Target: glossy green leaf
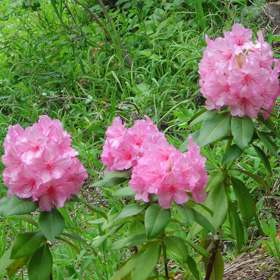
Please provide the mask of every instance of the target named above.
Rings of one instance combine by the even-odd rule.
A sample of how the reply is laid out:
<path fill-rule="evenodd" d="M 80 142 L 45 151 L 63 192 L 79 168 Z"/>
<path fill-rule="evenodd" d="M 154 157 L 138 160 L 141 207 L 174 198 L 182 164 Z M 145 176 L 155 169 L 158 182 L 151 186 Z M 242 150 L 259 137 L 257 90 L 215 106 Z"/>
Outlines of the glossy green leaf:
<path fill-rule="evenodd" d="M 221 171 L 219 171 L 211 173 L 209 178 L 208 179 L 207 185 L 206 188 L 206 192 L 208 192 L 215 188 L 216 186 L 221 184 L 224 180 L 225 176 L 225 172 Z"/>
<path fill-rule="evenodd" d="M 29 263 L 28 270 L 28 274 L 29 280 L 49 280 L 52 270 L 52 257 L 47 244 L 45 244 L 39 248 L 33 255 Z"/>
<path fill-rule="evenodd" d="M 137 258 L 137 264 L 135 268 L 133 280 L 144 280 L 149 276 L 156 266 L 159 258 L 160 252 L 160 245 L 157 243 L 153 243 L 151 244 L 147 244 L 147 247 L 143 253 L 138 257 Z"/>
<path fill-rule="evenodd" d="M 199 272 L 197 268 L 197 264 L 194 259 L 190 256 L 189 255 L 186 262 L 188 266 L 188 267 L 195 278 L 195 279 L 199 280 L 201 279 L 200 276 Z"/>
<path fill-rule="evenodd" d="M 222 159 L 222 164 L 227 164 L 225 163 L 231 162 L 238 158 L 241 155 L 242 151 L 236 144 L 235 144 L 231 146 L 225 153 Z"/>
<path fill-rule="evenodd" d="M 144 211 L 147 206 L 148 205 L 129 204 L 131 205 L 126 206 L 117 217 L 116 220 L 129 217 L 134 216 Z"/>
<path fill-rule="evenodd" d="M 12 250 L 10 258 L 12 259 L 16 259 L 20 258 L 25 257 L 34 253 L 40 246 L 44 239 L 44 237 L 41 232 L 25 232 L 27 233 L 22 233 L 17 235 L 15 239 L 14 243 L 12 247 Z"/>
<path fill-rule="evenodd" d="M 130 179 L 132 170 L 126 170 L 124 171 L 110 171 L 106 173 L 103 179 L 103 180 L 97 182 L 90 186 L 93 187 L 112 187 L 124 182 Z"/>
<path fill-rule="evenodd" d="M 116 226 L 112 228 L 111 229 L 109 233 L 108 231 L 108 233 L 101 236 L 96 237 L 93 241 L 91 245 L 94 249 L 95 248 L 99 246 L 109 237 L 113 235 L 120 229 L 122 225 L 120 226 Z"/>
<path fill-rule="evenodd" d="M 55 239 L 55 237 L 59 236 L 62 232 L 64 228 L 65 224 L 65 220 L 61 214 L 56 208 L 52 208 L 52 210 L 47 212 L 41 212 L 38 220 L 39 226 L 42 232 L 46 239 L 47 239 L 52 243 L 54 243 Z"/>
<path fill-rule="evenodd" d="M 112 250 L 118 250 L 124 248 L 122 247 L 138 246 L 142 244 L 146 241 L 146 233 L 141 233 L 143 234 L 134 235 L 130 237 L 124 238 L 115 242 L 111 247 Z"/>
<path fill-rule="evenodd" d="M 244 230 L 240 219 L 236 211 L 236 210 L 231 201 L 229 201 L 229 212 L 228 210 L 229 216 L 230 226 L 233 236 L 237 242 L 237 246 L 239 252 L 240 251 L 244 243 Z"/>
<path fill-rule="evenodd" d="M 271 141 L 264 133 L 258 131 L 258 135 L 260 139 L 271 153 L 273 155 L 278 159 L 280 158 L 277 152 L 277 148 L 279 148 L 273 143 Z"/>
<path fill-rule="evenodd" d="M 242 216 L 245 220 L 247 225 L 248 227 L 250 223 L 256 212 L 254 203 L 247 188 L 244 184 L 243 182 L 236 178 L 231 177 L 231 180 L 234 192 L 236 196 L 238 203 L 239 208 Z"/>
<path fill-rule="evenodd" d="M 17 215 L 30 213 L 36 210 L 37 209 L 37 205 L 32 200 L 28 199 L 21 199 L 14 195 L 8 202 L 6 205 L 6 209 L 4 213 L 4 216 Z"/>
<path fill-rule="evenodd" d="M 184 240 L 182 238 L 175 236 L 165 236 L 163 240 L 166 246 L 167 250 L 171 251 L 173 253 L 179 258 L 181 259 L 181 262 L 186 263 L 189 255 L 189 252 Z"/>
<path fill-rule="evenodd" d="M 212 225 L 214 227 L 215 231 L 221 226 L 224 221 L 225 220 L 228 208 L 228 204 L 227 197 L 224 184 L 221 182 L 217 182 L 209 192 L 206 201 L 203 203 L 214 212 L 213 216 L 211 216 L 205 209 L 197 210 L 199 209 L 199 205 L 198 205 L 194 208 L 202 215 L 206 217 Z M 201 225 L 199 225 L 195 223 L 196 224 L 193 224 L 190 231 L 191 235 L 192 236 L 197 235 L 196 234 L 202 230 L 202 229 Z"/>
<path fill-rule="evenodd" d="M 194 214 L 191 210 L 190 212 L 190 207 L 188 205 L 184 204 L 181 205 L 175 204 L 175 207 L 180 215 L 183 219 L 188 225 L 192 225 L 194 221 Z"/>
<path fill-rule="evenodd" d="M 214 115 L 212 118 L 204 120 L 201 126 L 200 131 L 198 142 L 198 143 L 201 147 L 214 142 L 220 139 L 229 133 L 230 129 L 230 125 L 231 115 L 228 113 L 222 113 L 224 114 Z"/>
<path fill-rule="evenodd" d="M 148 238 L 152 238 L 154 237 L 158 234 L 166 227 L 170 220 L 171 216 L 170 211 L 169 209 L 165 209 L 160 206 L 157 204 L 153 204 L 149 206 L 150 207 L 146 210 L 145 217 L 145 225 Z"/>
<path fill-rule="evenodd" d="M 253 145 L 254 148 L 258 156 L 261 160 L 267 170 L 270 174 L 272 174 L 271 167 L 268 159 L 264 152 L 259 147 L 255 145 Z"/>
<path fill-rule="evenodd" d="M 38 227 L 38 224 L 31 216 L 27 215 L 15 215 L 15 217 L 24 221 L 36 227 Z"/>
<path fill-rule="evenodd" d="M 243 116 L 245 117 L 232 117 L 231 122 L 231 127 L 233 138 L 238 147 L 243 150 L 250 142 L 253 136 L 254 132 L 254 125 L 252 119 L 247 116 Z"/>
<path fill-rule="evenodd" d="M 129 186 L 128 187 L 124 187 L 114 192 L 114 196 L 133 196 L 135 195 L 135 191 Z"/>
<path fill-rule="evenodd" d="M 210 280 L 221 280 L 223 279 L 224 271 L 224 263 L 223 258 L 219 249 L 217 249 L 213 266 L 211 276 L 210 275 Z"/>

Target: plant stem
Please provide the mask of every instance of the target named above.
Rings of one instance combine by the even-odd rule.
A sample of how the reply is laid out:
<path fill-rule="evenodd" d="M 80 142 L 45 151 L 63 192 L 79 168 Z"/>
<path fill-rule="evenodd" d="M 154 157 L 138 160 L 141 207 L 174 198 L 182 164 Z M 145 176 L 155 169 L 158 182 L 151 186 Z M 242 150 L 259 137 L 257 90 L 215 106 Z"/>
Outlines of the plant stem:
<path fill-rule="evenodd" d="M 169 278 L 168 268 L 167 259 L 166 247 L 164 243 L 163 245 L 163 257 L 164 261 L 165 275 L 165 279 L 166 279 L 168 280 Z"/>

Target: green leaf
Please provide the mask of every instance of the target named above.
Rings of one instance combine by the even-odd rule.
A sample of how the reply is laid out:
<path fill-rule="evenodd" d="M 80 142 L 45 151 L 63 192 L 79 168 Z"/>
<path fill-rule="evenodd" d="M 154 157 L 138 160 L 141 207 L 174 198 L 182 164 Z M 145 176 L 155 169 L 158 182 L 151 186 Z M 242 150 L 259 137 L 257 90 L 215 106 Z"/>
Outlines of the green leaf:
<path fill-rule="evenodd" d="M 10 255 L 11 255 L 12 248 L 9 248 L 9 249 L 5 251 L 5 253 L 1 256 L 0 261 L 0 273 L 4 271 L 7 267 L 11 265 L 14 261 L 13 259 L 10 259 Z"/>
<path fill-rule="evenodd" d="M 256 212 L 254 203 L 247 188 L 244 184 L 243 182 L 236 178 L 232 177 L 231 178 L 232 186 L 238 202 L 239 207 L 241 214 L 245 220 L 246 221 L 246 225 L 249 226 L 251 221 L 254 216 Z"/>
<path fill-rule="evenodd" d="M 134 216 L 144 211 L 147 206 L 148 205 L 144 205 L 132 204 L 124 208 L 121 212 L 117 217 L 116 220 L 129 217 Z"/>
<path fill-rule="evenodd" d="M 120 226 L 116 226 L 112 228 L 111 228 L 110 232 L 107 233 L 107 234 L 100 236 L 96 237 L 93 241 L 91 245 L 94 249 L 95 248 L 99 246 L 109 237 L 115 234 L 122 226 L 123 225 L 118 225 Z"/>
<path fill-rule="evenodd" d="M 11 279 L 11 277 L 13 277 L 18 271 L 20 269 L 27 263 L 28 263 L 28 262 L 31 257 L 32 256 L 29 256 L 25 257 L 13 260 L 13 261 L 6 269 L 8 277 Z"/>
<path fill-rule="evenodd" d="M 146 233 L 141 233 L 143 234 L 134 235 L 130 237 L 126 238 L 124 238 L 115 242 L 111 247 L 112 250 L 118 250 L 124 248 L 122 247 L 138 246 L 142 244 L 146 241 Z"/>
<path fill-rule="evenodd" d="M 171 251 L 173 253 L 179 258 L 180 258 L 182 263 L 186 263 L 189 255 L 189 252 L 184 240 L 182 238 L 175 236 L 165 236 L 163 240 L 166 246 L 167 250 Z"/>
<path fill-rule="evenodd" d="M 32 200 L 28 199 L 21 199 L 14 195 L 8 202 L 6 205 L 6 209 L 4 212 L 4 216 L 16 215 L 25 214 L 35 211 L 37 208 L 37 206 Z"/>
<path fill-rule="evenodd" d="M 217 249 L 213 266 L 212 271 L 210 278 L 210 280 L 221 280 L 223 279 L 224 269 L 224 263 L 223 258 L 219 249 Z"/>
<path fill-rule="evenodd" d="M 55 0 L 51 0 L 51 3 L 57 16 L 59 19 L 63 27 L 64 25 L 64 23 L 63 23 L 61 15 L 58 10 L 56 5 L 56 1 Z"/>
<path fill-rule="evenodd" d="M 215 229 L 214 228 L 207 218 L 205 217 L 194 209 L 190 207 L 186 204 L 182 204 L 184 205 L 179 205 L 176 207 L 179 213 L 186 222 L 190 224 L 194 221 L 209 231 L 210 231 L 214 234 L 215 233 Z"/>
<path fill-rule="evenodd" d="M 191 121 L 190 126 L 191 127 L 199 123 L 211 118 L 216 115 L 218 115 L 217 111 L 216 110 L 208 111 L 204 109 L 204 112 L 199 115 Z"/>
<path fill-rule="evenodd" d="M 31 216 L 25 215 L 15 215 L 15 217 L 24 221 L 36 227 L 38 227 L 38 223 L 34 220 L 33 220 Z"/>
<path fill-rule="evenodd" d="M 49 280 L 52 270 L 52 257 L 47 244 L 45 244 L 39 248 L 33 255 L 29 263 L 28 270 L 28 274 L 29 280 Z"/>
<path fill-rule="evenodd" d="M 165 228 L 169 222 L 171 217 L 170 211 L 169 209 L 165 209 L 160 206 L 157 204 L 153 204 L 149 206 L 150 207 L 146 210 L 145 219 L 145 225 L 148 238 L 153 238 Z"/>
<path fill-rule="evenodd" d="M 190 246 L 198 253 L 207 259 L 211 256 L 210 255 L 205 249 L 191 241 L 186 239 L 185 242 Z"/>
<path fill-rule="evenodd" d="M 277 146 L 273 143 L 271 141 L 264 133 L 257 131 L 259 132 L 257 132 L 260 139 L 271 153 L 273 155 L 278 159 L 280 158 L 277 152 Z"/>
<path fill-rule="evenodd" d="M 7 205 L 10 200 L 10 198 L 6 196 L 2 198 L 1 197 L 0 204 L 0 216 L 4 216 L 5 213 L 7 208 Z"/>
<path fill-rule="evenodd" d="M 212 216 L 204 209 L 199 210 L 200 214 L 206 217 L 212 225 L 214 227 L 215 231 L 221 226 L 225 219 L 228 208 L 228 204 L 227 197 L 224 184 L 221 182 L 216 181 L 216 183 L 209 192 L 206 200 L 203 204 L 212 210 L 214 214 Z M 190 231 L 191 236 L 194 236 L 203 229 L 201 226 L 197 224 L 193 224 Z M 195 208 L 195 209 L 199 209 L 199 205 L 198 204 Z M 223 179 L 223 176 L 219 178 Z"/>
<path fill-rule="evenodd" d="M 246 170 L 236 168 L 234 168 L 230 170 L 233 170 L 243 173 L 247 175 L 253 179 L 261 185 L 268 189 L 269 189 L 269 187 L 265 181 L 260 177 L 257 175 L 250 172 Z"/>
<path fill-rule="evenodd" d="M 230 226 L 233 236 L 237 242 L 237 246 L 239 252 L 240 251 L 244 243 L 244 230 L 240 219 L 237 213 L 235 208 L 230 200 L 229 201 L 229 212 L 228 210 L 229 216 Z"/>
<path fill-rule="evenodd" d="M 234 141 L 239 147 L 239 148 L 243 150 L 250 142 L 253 136 L 254 132 L 254 125 L 252 119 L 247 116 L 243 116 L 245 117 L 232 117 L 231 122 L 231 127 Z"/>
<path fill-rule="evenodd" d="M 236 144 L 235 144 L 231 146 L 225 153 L 222 159 L 222 164 L 227 164 L 225 163 L 231 162 L 233 161 L 241 155 L 242 151 Z"/>
<path fill-rule="evenodd" d="M 259 147 L 255 145 L 253 145 L 253 146 L 255 150 L 255 151 L 261 160 L 267 170 L 270 174 L 272 174 L 271 167 L 268 159 L 264 152 Z"/>
<path fill-rule="evenodd" d="M 189 255 L 186 262 L 188 266 L 188 267 L 195 278 L 195 279 L 199 280 L 201 279 L 200 276 L 199 272 L 197 268 L 197 265 L 194 259 L 190 256 Z"/>
<path fill-rule="evenodd" d="M 119 171 L 110 171 L 106 173 L 103 179 L 103 180 L 97 182 L 90 186 L 91 187 L 112 187 L 124 182 L 130 179 L 132 170 L 130 169 L 131 170 Z"/>
<path fill-rule="evenodd" d="M 124 187 L 114 192 L 114 196 L 133 196 L 135 195 L 135 191 L 129 186 L 128 187 Z"/>
<path fill-rule="evenodd" d="M 212 118 L 204 120 L 201 126 L 200 131 L 198 142 L 198 143 L 201 147 L 214 142 L 225 136 L 225 135 L 229 133 L 230 129 L 230 125 L 231 115 L 228 113 L 224 113 L 219 115 L 214 115 Z"/>
<path fill-rule="evenodd" d="M 219 172 L 215 172 L 211 173 L 209 178 L 208 179 L 207 185 L 206 188 L 206 192 L 208 192 L 213 189 L 218 185 L 222 183 L 223 182 L 225 177 L 225 173 L 222 171 L 217 171 Z"/>
<path fill-rule="evenodd" d="M 145 227 L 143 223 L 137 219 L 135 219 L 132 223 L 129 230 L 131 236 L 134 235 L 143 234 L 141 233 L 146 233 Z"/>
<path fill-rule="evenodd" d="M 42 232 L 46 239 L 47 239 L 52 243 L 54 243 L 55 239 L 55 237 L 57 237 L 61 234 L 63 230 L 65 225 L 65 221 L 63 217 L 59 211 L 56 208 L 52 208 L 52 210 L 48 212 L 41 212 L 38 220 L 39 226 Z"/>
<path fill-rule="evenodd" d="M 44 237 L 41 232 L 25 232 L 27 233 L 22 233 L 17 235 L 14 242 L 10 258 L 12 259 L 16 259 L 24 257 L 33 254 L 40 246 L 44 239 Z"/>
<path fill-rule="evenodd" d="M 159 258 L 160 250 L 160 245 L 157 243 L 150 243 L 152 244 L 147 244 L 147 247 L 143 253 L 138 257 L 137 258 L 137 264 L 135 268 L 133 280 L 144 280 L 149 276 L 156 266 Z"/>

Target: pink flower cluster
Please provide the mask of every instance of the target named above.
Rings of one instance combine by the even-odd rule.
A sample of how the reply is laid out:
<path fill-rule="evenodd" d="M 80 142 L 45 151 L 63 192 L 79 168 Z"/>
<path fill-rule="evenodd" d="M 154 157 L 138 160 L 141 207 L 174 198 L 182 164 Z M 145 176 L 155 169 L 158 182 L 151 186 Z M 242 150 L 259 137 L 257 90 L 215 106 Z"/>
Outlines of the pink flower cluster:
<path fill-rule="evenodd" d="M 164 208 L 170 208 L 172 200 L 178 204 L 186 202 L 189 198 L 187 193 L 191 194 L 193 200 L 197 203 L 202 203 L 206 198 L 205 188 L 208 178 L 205 167 L 205 163 L 206 159 L 200 155 L 200 149 L 198 145 L 192 141 L 191 137 L 188 138 L 189 141 L 188 152 L 182 153 L 169 144 L 163 133 L 159 132 L 157 128 L 147 116 L 145 120 L 137 120 L 133 127 L 126 129 L 120 118 L 118 117 L 114 119 L 113 125 L 108 128 L 106 133 L 107 137 L 101 158 L 103 163 L 107 165 L 106 171 L 130 169 L 132 166 L 132 175 L 129 183 L 131 187 L 136 193 L 135 200 L 142 200 L 148 203 L 150 194 L 154 194 L 158 195 L 158 201 L 160 206 Z"/>
<path fill-rule="evenodd" d="M 257 118 L 259 112 L 261 108 L 271 111 L 280 92 L 278 77 L 280 70 L 280 61 L 277 59 L 273 59 L 273 53 L 269 44 L 265 42 L 261 31 L 258 32 L 258 39 L 252 42 L 252 30 L 244 28 L 241 24 L 234 24 L 231 32 L 226 32 L 224 38 L 220 37 L 215 39 L 215 41 L 211 40 L 206 36 L 207 47 L 199 64 L 199 73 L 201 77 L 200 82 L 202 94 L 207 98 L 206 107 L 209 110 L 215 109 L 219 110 L 224 106 L 230 106 L 231 115 L 241 117 L 245 114 L 252 118 Z M 263 114 L 265 118 L 269 117 L 268 113 L 264 111 Z"/>
<path fill-rule="evenodd" d="M 69 134 L 63 130 L 62 123 L 58 120 L 52 120 L 47 116 L 40 116 L 39 121 L 24 130 L 20 125 L 9 126 L 7 135 L 4 141 L 4 147 L 5 153 L 2 157 L 2 161 L 6 167 L 3 173 L 3 180 L 8 189 L 9 196 L 16 195 L 23 199 L 32 197 L 33 201 L 39 201 L 40 208 L 44 211 L 49 211 L 53 207 L 62 207 L 67 199 L 70 199 L 71 194 L 77 194 L 84 181 L 87 177 L 86 171 L 75 156 L 79 153 L 75 149 L 71 147 L 71 139 Z"/>

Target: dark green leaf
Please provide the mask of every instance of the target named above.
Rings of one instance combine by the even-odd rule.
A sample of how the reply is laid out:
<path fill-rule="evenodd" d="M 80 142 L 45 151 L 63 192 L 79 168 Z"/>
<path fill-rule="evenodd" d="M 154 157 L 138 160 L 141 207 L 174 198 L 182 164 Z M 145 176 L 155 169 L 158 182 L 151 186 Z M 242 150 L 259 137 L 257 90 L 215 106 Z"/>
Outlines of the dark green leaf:
<path fill-rule="evenodd" d="M 216 181 L 216 183 L 209 192 L 206 201 L 203 203 L 214 212 L 213 216 L 211 216 L 205 209 L 197 210 L 199 209 L 199 205 L 198 205 L 194 208 L 201 213 L 201 214 L 207 218 L 212 225 L 214 227 L 215 231 L 221 226 L 225 219 L 228 208 L 228 204 L 227 197 L 224 184 L 221 182 Z M 190 231 L 191 235 L 192 236 L 194 236 L 203 229 L 201 226 L 197 224 L 193 224 Z"/>
<path fill-rule="evenodd" d="M 236 178 L 231 177 L 232 184 L 234 192 L 236 196 L 241 214 L 245 220 L 247 225 L 248 227 L 250 223 L 256 212 L 254 203 L 247 188 L 244 184 L 243 182 Z"/>
<path fill-rule="evenodd" d="M 112 250 L 117 250 L 121 249 L 126 246 L 127 247 L 134 246 L 138 246 L 142 244 L 146 241 L 146 233 L 141 233 L 143 234 L 134 235 L 130 237 L 119 240 L 114 243 L 111 247 Z"/>
<path fill-rule="evenodd" d="M 233 161 L 241 155 L 242 151 L 236 144 L 235 144 L 231 146 L 225 153 L 222 159 L 222 164 L 227 164 L 225 163 L 231 162 Z"/>
<path fill-rule="evenodd" d="M 28 274 L 29 280 L 49 280 L 52 270 L 52 257 L 47 244 L 45 244 L 39 248 L 33 255 L 29 263 L 28 270 Z"/>
<path fill-rule="evenodd" d="M 124 208 L 121 212 L 117 217 L 116 220 L 133 216 L 138 214 L 144 211 L 147 206 L 148 205 L 144 205 L 132 204 Z"/>
<path fill-rule="evenodd" d="M 56 1 L 55 0 L 51 0 L 51 3 L 57 16 L 59 19 L 62 25 L 64 25 L 63 20 L 62 22 L 62 17 L 58 10 L 56 5 Z"/>
<path fill-rule="evenodd" d="M 279 156 L 277 152 L 277 146 L 273 143 L 271 141 L 264 133 L 258 132 L 258 135 L 260 139 L 271 153 L 273 155 L 278 159 L 279 159 Z"/>
<path fill-rule="evenodd" d="M 167 250 L 171 251 L 173 253 L 179 258 L 180 258 L 182 263 L 186 263 L 189 255 L 188 249 L 186 245 L 184 240 L 182 238 L 175 236 L 165 236 L 163 240 L 166 246 Z"/>
<path fill-rule="evenodd" d="M 237 242 L 238 251 L 240 251 L 243 245 L 244 241 L 244 230 L 240 219 L 236 211 L 236 210 L 231 201 L 229 201 L 229 209 L 228 214 L 229 212 L 229 217 L 230 225 L 233 236 Z"/>
<path fill-rule="evenodd" d="M 198 142 L 198 143 L 201 147 L 214 142 L 225 136 L 225 135 L 229 133 L 230 129 L 230 125 L 231 115 L 228 113 L 224 113 L 219 115 L 214 115 L 212 118 L 204 120 L 201 126 L 200 131 Z"/>
<path fill-rule="evenodd" d="M 209 258 L 210 254 L 205 249 L 191 241 L 186 239 L 185 242 L 190 246 L 198 253 L 207 259 Z"/>
<path fill-rule="evenodd" d="M 124 182 L 130 179 L 132 170 L 126 170 L 124 171 L 110 171 L 107 173 L 105 175 L 103 179 L 103 180 L 97 182 L 90 186 L 95 187 L 112 187 Z"/>
<path fill-rule="evenodd" d="M 39 226 L 44 236 L 52 243 L 54 243 L 55 239 L 55 237 L 57 237 L 61 234 L 63 230 L 65 225 L 65 221 L 63 217 L 59 211 L 55 208 L 52 208 L 52 210 L 48 212 L 41 212 L 38 220 Z"/>
<path fill-rule="evenodd" d="M 195 278 L 195 279 L 199 280 L 201 279 L 199 273 L 198 268 L 197 270 L 197 265 L 193 258 L 190 256 L 189 255 L 186 262 L 188 266 L 188 267 Z"/>
<path fill-rule="evenodd" d="M 239 147 L 242 150 L 249 144 L 253 136 L 254 132 L 254 125 L 252 119 L 247 116 L 243 116 L 245 117 L 232 117 L 231 122 L 231 127 L 234 141 Z"/>
<path fill-rule="evenodd" d="M 147 233 L 148 238 L 153 238 L 165 228 L 169 222 L 171 217 L 170 211 L 169 209 L 165 209 L 160 206 L 157 204 L 153 204 L 149 206 L 150 207 L 146 210 L 145 219 L 145 225 Z"/>
<path fill-rule="evenodd" d="M 16 215 L 25 214 L 35 211 L 37 208 L 37 206 L 32 200 L 28 199 L 21 199 L 14 195 L 9 201 L 6 205 L 6 211 L 4 212 L 4 216 Z"/>
<path fill-rule="evenodd" d="M 157 243 L 150 243 L 152 244 L 147 244 L 147 247 L 140 256 L 137 257 L 137 264 L 135 268 L 133 280 L 144 280 L 149 276 L 156 266 L 159 258 L 160 250 L 160 245 Z"/>
<path fill-rule="evenodd" d="M 95 248 L 99 246 L 109 237 L 115 234 L 121 227 L 122 226 L 116 226 L 112 228 L 107 234 L 100 236 L 96 237 L 93 241 L 91 245 L 94 249 Z"/>
<path fill-rule="evenodd" d="M 210 275 L 210 280 L 221 280 L 223 279 L 224 269 L 224 263 L 223 258 L 221 254 L 219 249 L 217 249 L 213 266 L 211 276 Z"/>
<path fill-rule="evenodd" d="M 190 207 L 186 204 L 184 204 L 179 206 L 179 205 L 176 207 L 179 213 L 185 221 L 191 225 L 193 222 L 194 221 L 200 225 L 204 228 L 213 233 L 215 233 L 215 230 L 211 223 L 209 222 L 207 218 L 206 218 L 201 214 L 194 209 Z"/>
<path fill-rule="evenodd" d="M 208 192 L 215 188 L 216 188 L 216 186 L 221 184 L 224 180 L 225 176 L 225 172 L 221 171 L 217 171 L 219 172 L 215 172 L 211 173 L 207 183 L 206 190 Z"/>
<path fill-rule="evenodd" d="M 33 219 L 31 216 L 25 215 L 15 215 L 15 217 L 24 221 L 30 224 L 36 226 L 34 227 L 38 227 L 38 223 L 34 220 Z"/>
<path fill-rule="evenodd" d="M 12 248 L 9 248 L 9 249 L 5 251 L 5 253 L 1 256 L 0 261 L 0 273 L 4 271 L 7 267 L 11 265 L 14 261 L 13 259 L 10 259 Z"/>
<path fill-rule="evenodd" d="M 137 219 L 135 219 L 131 225 L 129 231 L 131 236 L 134 235 L 143 234 L 141 233 L 146 233 L 145 227 L 143 223 Z"/>
<path fill-rule="evenodd" d="M 253 145 L 254 148 L 257 154 L 261 160 L 267 170 L 270 174 L 272 174 L 271 167 L 268 159 L 264 152 L 259 147 L 255 145 Z"/>
<path fill-rule="evenodd" d="M 44 239 L 44 237 L 41 232 L 25 232 L 27 233 L 22 233 L 17 235 L 14 242 L 10 258 L 12 259 L 16 259 L 28 256 L 34 253 L 40 246 Z"/>
<path fill-rule="evenodd" d="M 114 192 L 114 196 L 133 196 L 135 195 L 135 191 L 129 186 L 128 187 L 124 187 Z"/>

